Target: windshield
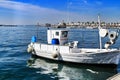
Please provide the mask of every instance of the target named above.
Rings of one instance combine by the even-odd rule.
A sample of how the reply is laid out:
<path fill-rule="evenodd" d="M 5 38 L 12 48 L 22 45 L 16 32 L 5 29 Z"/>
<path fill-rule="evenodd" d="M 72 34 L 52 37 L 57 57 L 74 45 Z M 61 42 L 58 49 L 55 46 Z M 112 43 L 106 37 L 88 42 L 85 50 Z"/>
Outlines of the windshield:
<path fill-rule="evenodd" d="M 62 31 L 62 37 L 67 37 L 68 33 L 68 31 Z"/>

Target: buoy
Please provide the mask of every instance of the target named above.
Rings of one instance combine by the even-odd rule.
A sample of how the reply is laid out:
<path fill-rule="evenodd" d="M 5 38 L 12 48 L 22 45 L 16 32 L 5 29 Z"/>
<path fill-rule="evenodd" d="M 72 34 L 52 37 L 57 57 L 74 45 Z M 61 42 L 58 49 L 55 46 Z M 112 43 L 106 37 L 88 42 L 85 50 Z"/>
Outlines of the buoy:
<path fill-rule="evenodd" d="M 54 51 L 52 54 L 53 59 L 54 58 L 57 58 L 58 56 L 58 51 Z"/>
<path fill-rule="evenodd" d="M 33 50 L 32 46 L 31 48 L 30 46 L 27 50 L 28 53 L 31 53 Z"/>
<path fill-rule="evenodd" d="M 114 31 L 111 31 L 108 36 L 110 40 L 116 40 L 118 36 L 118 33 Z"/>
<path fill-rule="evenodd" d="M 32 47 L 29 43 L 27 50 L 28 53 L 31 53 L 33 50 L 33 45 Z"/>
<path fill-rule="evenodd" d="M 100 37 L 106 37 L 108 34 L 108 30 L 106 29 L 100 29 L 99 33 L 100 35 Z"/>

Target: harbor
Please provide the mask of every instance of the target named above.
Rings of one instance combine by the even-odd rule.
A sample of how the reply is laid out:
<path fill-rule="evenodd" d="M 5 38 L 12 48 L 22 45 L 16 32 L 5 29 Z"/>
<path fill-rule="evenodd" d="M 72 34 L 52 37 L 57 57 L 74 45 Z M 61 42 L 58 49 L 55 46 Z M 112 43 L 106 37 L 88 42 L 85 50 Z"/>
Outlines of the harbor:
<path fill-rule="evenodd" d="M 99 24 L 99 23 L 95 21 L 81 22 L 80 21 L 76 22 L 65 22 L 64 20 L 55 24 L 46 23 L 44 24 L 39 24 L 39 26 L 53 27 L 56 28 L 60 25 L 64 25 L 63 24 L 67 27 L 65 28 L 88 28 L 93 29 L 98 28 Z M 120 28 L 120 23 L 118 22 L 101 22 L 100 24 L 102 28 Z"/>
<path fill-rule="evenodd" d="M 120 80 L 120 9 L 120 1 L 110 0 L 111 1 L 103 0 L 46 0 L 36 0 L 38 1 L 32 0 L 0 0 L 0 80 Z"/>
<path fill-rule="evenodd" d="M 80 79 L 85 80 L 83 79 L 96 80 L 105 80 L 112 76 L 116 74 L 120 71 L 120 67 L 118 65 L 117 69 L 115 68 L 99 66 L 86 65 L 82 65 L 67 63 L 63 63 L 51 61 L 49 60 L 36 57 L 32 57 L 30 53 L 29 55 L 26 50 L 29 43 L 32 35 L 36 35 L 37 31 L 37 30 L 34 25 L 28 28 L 27 26 L 21 27 L 22 26 L 17 26 L 15 27 L 0 27 L 1 37 L 5 36 L 3 37 L 5 38 L 1 38 L 0 47 L 1 45 L 0 52 L 1 53 L 0 60 L 1 65 L 0 70 L 1 71 L 0 78 L 2 80 L 7 79 L 11 80 L 16 79 L 39 79 L 45 79 L 54 80 L 59 79 L 57 80 L 74 79 Z M 77 46 L 81 47 L 83 46 L 87 48 L 88 48 L 92 46 L 93 48 L 97 48 L 99 45 L 97 36 L 94 34 L 97 34 L 98 30 L 96 29 L 83 29 L 79 28 L 81 29 L 69 29 L 69 37 L 69 41 L 77 40 L 81 42 L 83 42 Z M 43 43 L 47 43 L 47 28 L 45 27 L 40 27 L 38 30 L 40 34 L 37 36 L 39 36 L 37 40 Z M 111 46 L 114 48 L 118 47 L 120 43 L 120 39 L 119 37 L 115 45 Z M 77 74 L 71 74 L 71 72 L 75 73 Z M 103 43 L 107 42 L 103 40 Z M 57 65 L 59 65 L 59 69 L 58 67 Z M 15 34 L 14 35 L 14 36 L 11 35 Z M 7 76 L 7 77 L 5 76 L 6 74 Z M 90 38 L 93 37 L 92 39 Z M 113 28 L 112 30 L 114 30 Z M 32 58 L 32 60 L 30 59 Z M 89 76 L 86 76 L 87 75 Z"/>

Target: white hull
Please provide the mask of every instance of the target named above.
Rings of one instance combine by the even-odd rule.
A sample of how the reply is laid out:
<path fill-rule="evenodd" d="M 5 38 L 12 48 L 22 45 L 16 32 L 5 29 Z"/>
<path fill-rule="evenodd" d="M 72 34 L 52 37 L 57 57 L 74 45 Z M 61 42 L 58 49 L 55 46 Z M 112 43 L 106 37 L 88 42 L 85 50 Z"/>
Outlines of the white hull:
<path fill-rule="evenodd" d="M 91 64 L 111 64 L 118 65 L 120 61 L 120 55 L 119 50 L 115 49 L 108 49 L 110 50 L 102 49 L 103 50 L 97 49 L 83 49 L 75 48 L 71 48 L 68 46 L 52 45 L 43 44 L 37 43 L 35 43 L 32 45 L 34 50 L 32 52 L 33 55 L 37 55 L 37 56 L 50 59 L 58 61 L 63 61 L 76 63 Z M 53 57 L 53 55 L 57 55 L 57 57 Z M 57 51 L 54 50 L 58 49 L 57 50 Z"/>

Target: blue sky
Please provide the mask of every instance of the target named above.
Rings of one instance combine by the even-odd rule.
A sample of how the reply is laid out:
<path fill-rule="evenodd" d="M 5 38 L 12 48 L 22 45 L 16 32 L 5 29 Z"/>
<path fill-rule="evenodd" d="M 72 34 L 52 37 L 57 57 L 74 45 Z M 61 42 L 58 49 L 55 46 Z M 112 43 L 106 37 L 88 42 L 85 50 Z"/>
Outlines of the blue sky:
<path fill-rule="evenodd" d="M 49 23 L 55 23 L 55 24 L 62 21 L 63 20 L 66 22 L 75 22 L 82 21 L 80 22 L 89 21 L 97 21 L 97 16 L 99 12 L 101 15 L 101 20 L 107 22 L 120 22 L 120 0 L 0 0 L 0 24 L 36 24 L 39 22 L 40 24 Z"/>

